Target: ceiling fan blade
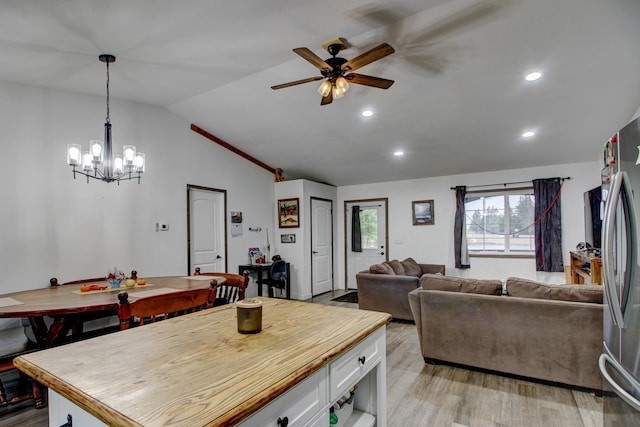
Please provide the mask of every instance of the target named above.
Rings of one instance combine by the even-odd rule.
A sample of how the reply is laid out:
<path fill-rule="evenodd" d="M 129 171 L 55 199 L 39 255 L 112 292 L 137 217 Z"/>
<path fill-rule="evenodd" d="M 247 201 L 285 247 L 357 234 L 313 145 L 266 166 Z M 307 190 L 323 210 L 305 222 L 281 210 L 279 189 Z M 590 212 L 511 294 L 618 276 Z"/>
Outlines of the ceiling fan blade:
<path fill-rule="evenodd" d="M 333 91 L 329 91 L 328 95 L 323 97 L 322 96 L 321 105 L 326 105 L 332 103 L 333 99 Z"/>
<path fill-rule="evenodd" d="M 320 70 L 330 71 L 332 67 L 306 47 L 302 47 L 300 48 L 294 48 L 293 51 L 307 61 L 316 67 Z"/>
<path fill-rule="evenodd" d="M 297 85 L 324 79 L 326 77 L 320 76 L 315 76 L 317 77 L 313 77 L 300 80 L 282 84 L 276 85 L 271 87 L 271 89 L 275 90 L 284 88 Z"/>
<path fill-rule="evenodd" d="M 384 89 L 388 89 L 394 82 L 393 80 L 353 73 L 344 76 L 351 83 L 369 86 Z"/>
<path fill-rule="evenodd" d="M 391 46 L 386 43 L 382 43 L 376 47 L 356 57 L 342 65 L 342 70 L 347 71 L 353 71 L 379 59 L 391 54 L 396 51 Z"/>

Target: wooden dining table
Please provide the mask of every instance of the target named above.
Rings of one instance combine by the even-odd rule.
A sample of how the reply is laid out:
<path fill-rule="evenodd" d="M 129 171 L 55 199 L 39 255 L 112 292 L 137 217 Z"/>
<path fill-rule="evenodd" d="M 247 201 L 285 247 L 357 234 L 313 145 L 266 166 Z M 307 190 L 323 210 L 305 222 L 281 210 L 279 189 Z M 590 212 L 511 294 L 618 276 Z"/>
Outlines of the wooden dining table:
<path fill-rule="evenodd" d="M 184 290 L 206 288 L 210 286 L 210 281 L 214 279 L 219 283 L 224 282 L 224 277 L 214 276 L 173 276 L 171 277 L 154 277 L 146 278 L 147 285 L 128 288 L 123 286 L 117 289 L 109 289 L 107 281 L 82 283 L 21 291 L 7 294 L 0 294 L 0 318 L 28 318 L 37 341 L 38 347 L 47 348 L 54 346 L 64 338 L 72 327 L 90 319 L 117 315 L 118 295 L 122 290 L 129 293 L 130 298 L 149 296 L 155 294 Z M 83 286 L 96 284 L 108 287 L 103 290 L 83 292 L 79 289 Z M 44 319 L 50 317 L 52 322 Z"/>

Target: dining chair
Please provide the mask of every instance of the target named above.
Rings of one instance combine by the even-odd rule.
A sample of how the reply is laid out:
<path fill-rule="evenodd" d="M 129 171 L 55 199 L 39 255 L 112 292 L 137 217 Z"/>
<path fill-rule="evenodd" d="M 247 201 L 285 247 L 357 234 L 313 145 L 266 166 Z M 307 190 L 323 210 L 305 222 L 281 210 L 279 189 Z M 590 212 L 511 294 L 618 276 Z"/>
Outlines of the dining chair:
<path fill-rule="evenodd" d="M 200 275 L 224 277 L 225 281 L 222 283 L 218 283 L 214 278 L 211 282 L 215 293 L 215 298 L 213 302 L 213 307 L 218 306 L 239 301 L 245 299 L 245 292 L 249 283 L 249 276 L 250 272 L 248 270 L 244 270 L 242 275 L 230 273 L 210 272 L 201 272 L 200 267 L 196 267 L 194 274 L 196 276 Z"/>
<path fill-rule="evenodd" d="M 131 327 L 140 326 L 149 323 L 154 323 L 158 321 L 209 308 L 211 308 L 214 297 L 214 290 L 212 286 L 211 288 L 195 289 L 172 292 L 140 298 L 129 301 L 129 293 L 125 291 L 118 293 L 118 316 L 120 323 L 120 330 L 125 330 Z"/>

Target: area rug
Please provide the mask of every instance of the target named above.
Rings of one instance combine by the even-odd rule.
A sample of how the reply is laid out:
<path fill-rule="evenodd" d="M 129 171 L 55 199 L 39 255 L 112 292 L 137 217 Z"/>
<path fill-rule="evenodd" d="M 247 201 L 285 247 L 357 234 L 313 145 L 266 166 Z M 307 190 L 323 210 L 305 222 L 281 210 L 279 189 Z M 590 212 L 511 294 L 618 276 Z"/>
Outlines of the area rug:
<path fill-rule="evenodd" d="M 358 292 L 356 291 L 351 291 L 353 292 L 349 292 L 346 294 L 332 299 L 332 301 L 342 302 L 353 303 L 358 303 Z"/>

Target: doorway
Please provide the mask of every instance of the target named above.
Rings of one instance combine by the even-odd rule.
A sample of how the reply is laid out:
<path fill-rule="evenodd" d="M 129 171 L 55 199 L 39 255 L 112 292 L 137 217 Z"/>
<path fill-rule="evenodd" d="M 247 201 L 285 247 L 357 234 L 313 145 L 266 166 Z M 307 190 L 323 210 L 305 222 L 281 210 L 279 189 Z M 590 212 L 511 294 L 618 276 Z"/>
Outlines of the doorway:
<path fill-rule="evenodd" d="M 187 185 L 187 218 L 188 275 L 192 275 L 197 266 L 204 272 L 227 272 L 227 261 L 226 252 L 227 248 L 225 215 L 226 211 L 226 190 L 215 189 L 193 185 Z"/>
<path fill-rule="evenodd" d="M 312 276 L 311 280 L 312 286 L 311 291 L 313 296 L 328 292 L 333 290 L 333 228 L 332 201 L 330 200 L 311 197 L 311 223 L 312 227 L 311 238 L 311 265 Z"/>
<path fill-rule="evenodd" d="M 373 264 L 379 264 L 388 260 L 388 198 L 372 199 L 345 201 L 345 219 L 345 281 L 346 289 L 357 289 L 356 273 L 367 269 Z M 353 252 L 352 247 L 352 216 L 355 208 L 360 221 L 361 235 L 361 252 Z"/>

